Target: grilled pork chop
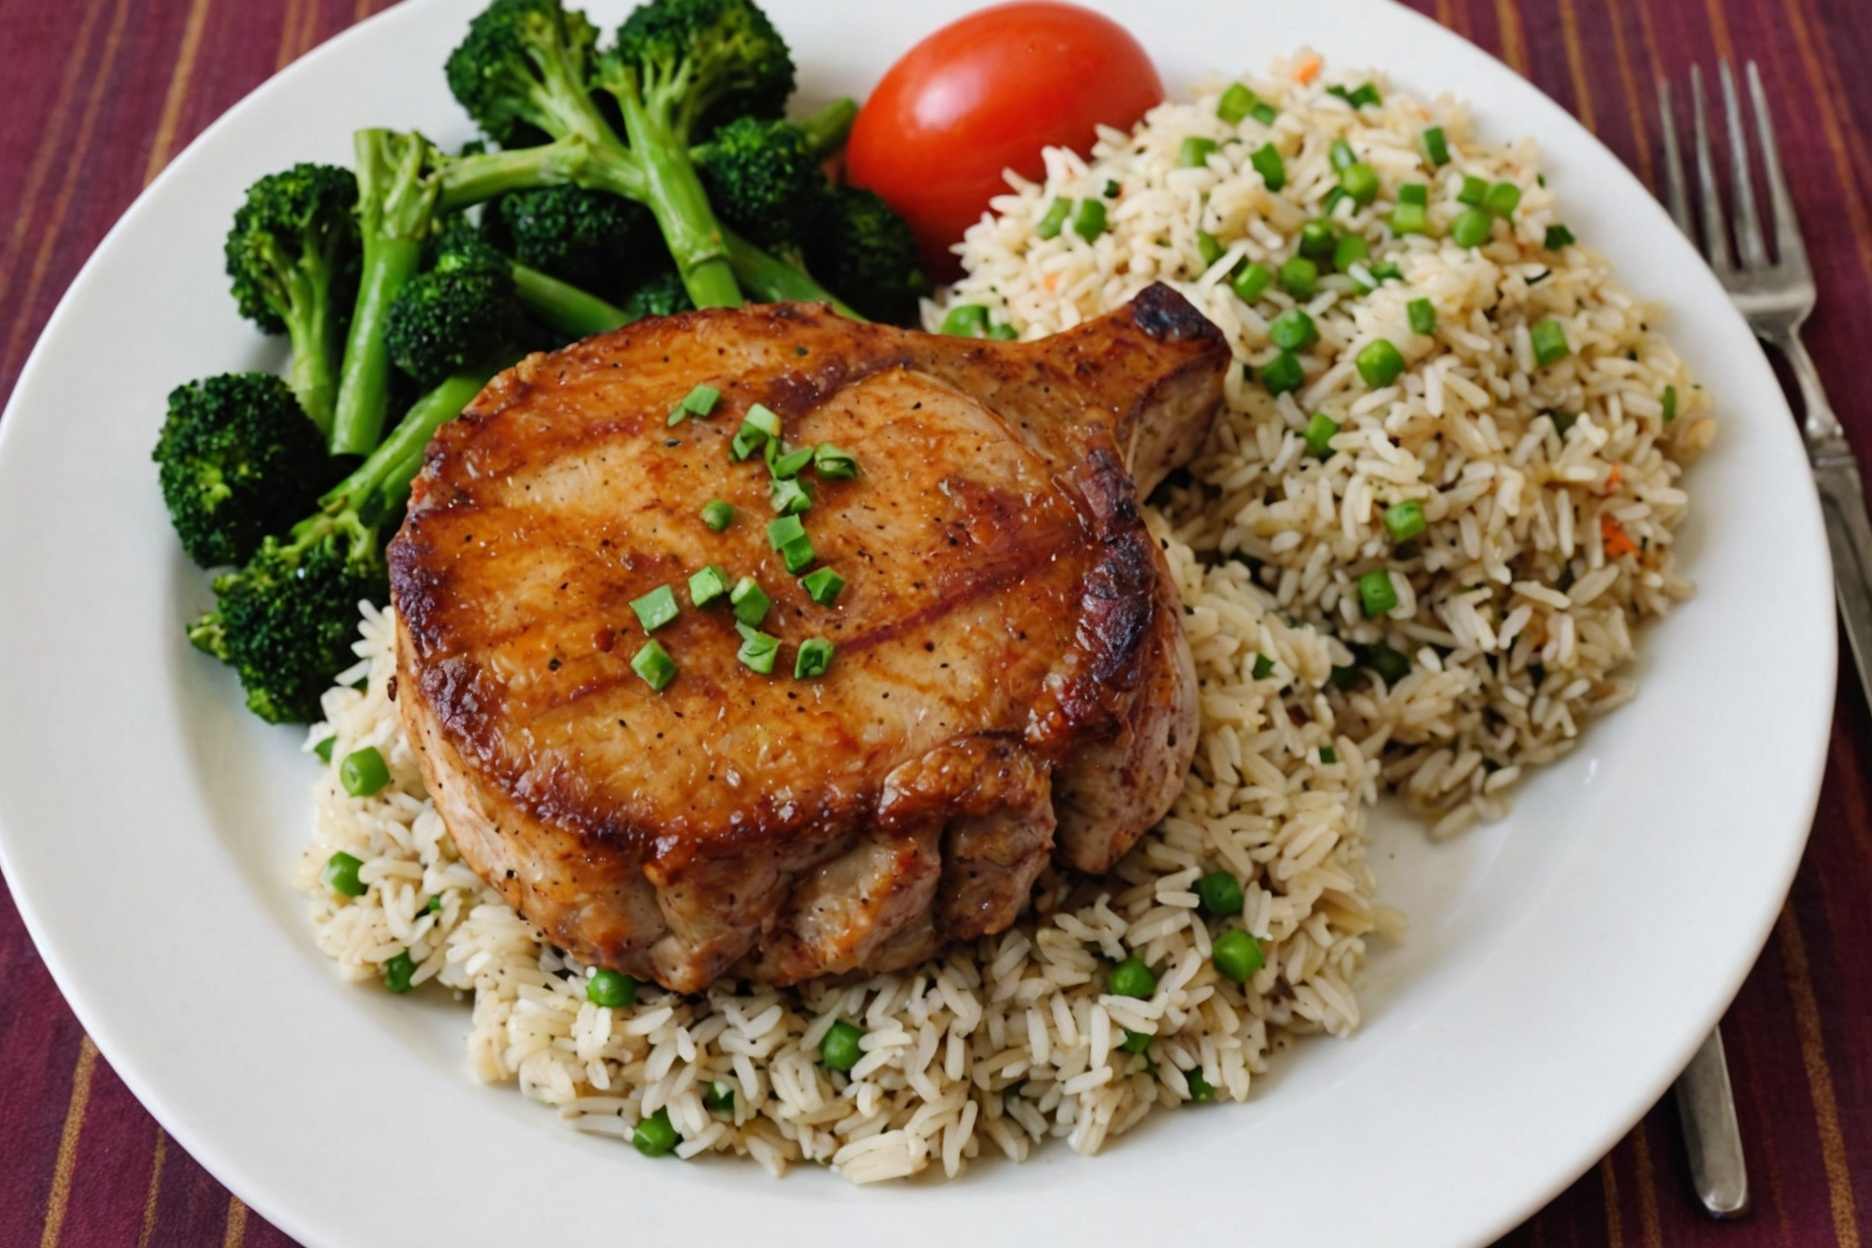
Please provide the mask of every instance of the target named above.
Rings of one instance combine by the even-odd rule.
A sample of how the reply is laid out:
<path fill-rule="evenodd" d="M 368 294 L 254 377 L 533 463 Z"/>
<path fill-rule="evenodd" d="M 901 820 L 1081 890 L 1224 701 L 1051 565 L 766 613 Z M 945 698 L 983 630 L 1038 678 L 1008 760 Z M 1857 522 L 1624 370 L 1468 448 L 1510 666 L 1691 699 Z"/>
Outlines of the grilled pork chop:
<path fill-rule="evenodd" d="M 1138 514 L 1139 497 L 1203 443 L 1218 405 L 1228 353 L 1217 331 L 1173 290 L 1153 285 L 1122 310 L 1039 343 L 965 340 L 852 322 L 810 305 L 702 311 L 641 323 L 520 363 L 436 436 L 389 554 L 400 641 L 398 703 L 437 805 L 465 860 L 553 942 L 580 959 L 695 992 L 723 974 L 781 984 L 849 969 L 906 967 L 950 941 L 998 932 L 1017 918 L 1048 859 L 1087 873 L 1107 870 L 1171 804 L 1196 746 L 1194 675 L 1172 584 Z M 788 444 L 835 443 L 858 461 L 855 480 L 820 479 L 804 522 L 816 559 L 848 582 L 831 604 L 814 603 L 769 544 L 769 470 L 758 455 L 735 463 L 730 440 L 756 402 L 781 415 Z M 774 603 L 760 629 L 784 642 L 772 675 L 749 670 L 727 606 L 691 607 L 686 578 L 707 563 L 756 579 Z M 667 584 L 684 609 L 654 634 L 679 671 L 657 692 L 630 665 L 645 638 L 630 603 Z M 837 647 L 823 676 L 795 679 L 794 647 L 815 636 Z M 671 427 L 665 416 L 700 382 L 721 392 L 713 411 Z M 716 497 L 733 504 L 737 519 L 717 534 L 698 515 Z"/>

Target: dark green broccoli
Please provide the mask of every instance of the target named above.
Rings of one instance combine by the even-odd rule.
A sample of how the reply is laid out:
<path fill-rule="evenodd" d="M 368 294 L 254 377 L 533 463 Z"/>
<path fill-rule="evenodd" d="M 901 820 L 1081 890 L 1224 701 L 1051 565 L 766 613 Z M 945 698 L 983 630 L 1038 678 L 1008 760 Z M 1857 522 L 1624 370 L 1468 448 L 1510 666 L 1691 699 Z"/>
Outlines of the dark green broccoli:
<path fill-rule="evenodd" d="M 292 348 L 287 378 L 304 411 L 324 434 L 330 431 L 338 382 L 338 357 L 343 325 L 350 313 L 358 272 L 360 242 L 356 218 L 357 180 L 350 170 L 330 165 L 302 163 L 253 182 L 235 214 L 224 244 L 226 268 L 240 313 L 269 334 L 287 334 Z"/>
<path fill-rule="evenodd" d="M 387 585 L 381 538 L 402 506 L 431 435 L 478 394 L 492 370 L 449 378 L 417 402 L 388 438 L 350 475 L 324 495 L 317 511 L 294 526 L 285 537 L 267 537 L 242 567 L 215 578 L 216 608 L 190 624 L 187 634 L 194 646 L 236 668 L 250 709 L 269 723 L 308 722 L 320 717 L 319 699 L 337 673 L 351 664 L 360 601 L 382 601 Z"/>
<path fill-rule="evenodd" d="M 696 151 L 697 165 L 712 202 L 721 220 L 751 239 L 768 244 L 790 240 L 798 234 L 800 214 L 824 179 L 801 128 L 788 122 L 743 116 L 722 126 Z"/>
<path fill-rule="evenodd" d="M 565 281 L 515 261 L 487 241 L 458 215 L 446 219 L 426 250 L 427 267 L 438 272 L 481 270 L 500 272 L 511 278 L 515 294 L 535 322 L 567 339 L 580 339 L 617 327 L 628 320 L 624 310 Z"/>
<path fill-rule="evenodd" d="M 623 307 L 626 323 L 650 317 L 671 315 L 694 308 L 679 274 L 672 269 L 666 269 L 643 280 L 626 295 Z"/>
<path fill-rule="evenodd" d="M 421 274 L 407 283 L 392 302 L 385 324 L 386 345 L 393 363 L 420 385 L 430 386 L 478 361 L 519 352 L 537 344 L 538 337 L 520 304 L 511 275 L 502 268 L 475 267 L 433 271 Z"/>
<path fill-rule="evenodd" d="M 286 383 L 269 373 L 224 374 L 187 383 L 169 393 L 167 414 L 152 457 L 158 463 L 160 487 L 171 521 L 186 553 L 203 567 L 227 566 L 247 559 L 265 538 L 303 514 L 334 475 L 320 432 L 305 418 L 300 401 Z"/>
<path fill-rule="evenodd" d="M 554 186 L 509 194 L 487 204 L 483 214 L 483 231 L 492 244 L 530 268 L 595 291 L 616 291 L 631 277 L 665 252 L 653 215 L 639 203 L 576 186 Z"/>
<path fill-rule="evenodd" d="M 817 197 L 809 208 L 802 239 L 808 269 L 868 318 L 903 324 L 915 320 L 919 298 L 929 293 L 931 285 L 920 265 L 918 247 L 906 223 L 872 192 L 854 187 L 837 187 Z"/>
<path fill-rule="evenodd" d="M 716 127 L 737 117 L 780 118 L 796 82 L 790 51 L 764 12 L 748 0 L 651 0 L 633 10 L 617 32 L 614 48 L 601 59 L 599 82 L 619 98 L 628 133 L 637 126 L 632 107 L 642 108 L 647 120 L 671 132 L 685 147 L 707 136 Z"/>

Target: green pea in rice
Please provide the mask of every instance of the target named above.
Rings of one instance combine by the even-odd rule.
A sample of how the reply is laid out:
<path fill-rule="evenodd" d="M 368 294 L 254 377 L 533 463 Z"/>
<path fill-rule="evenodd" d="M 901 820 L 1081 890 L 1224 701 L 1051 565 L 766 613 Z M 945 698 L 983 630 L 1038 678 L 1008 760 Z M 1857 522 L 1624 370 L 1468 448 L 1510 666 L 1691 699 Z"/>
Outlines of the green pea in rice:
<path fill-rule="evenodd" d="M 858 1183 L 963 1168 L 986 1152 L 1019 1160 L 1050 1138 L 1089 1154 L 1160 1106 L 1182 1105 L 1203 1089 L 1242 1102 L 1284 1037 L 1357 1027 L 1356 981 L 1370 935 L 1398 935 L 1401 918 L 1377 904 L 1365 861 L 1364 814 L 1384 787 L 1399 791 L 1447 830 L 1500 812 L 1522 766 L 1564 753 L 1586 719 L 1628 697 L 1633 625 L 1689 594 L 1671 566 L 1671 537 L 1684 512 L 1681 465 L 1713 435 L 1701 392 L 1591 251 L 1540 249 L 1555 204 L 1535 180 L 1531 147 L 1482 148 L 1455 105 L 1418 103 L 1377 80 L 1384 104 L 1355 112 L 1318 84 L 1297 89 L 1282 65 L 1251 87 L 1279 116 L 1229 125 L 1215 117 L 1219 89 L 1155 110 L 1133 135 L 1108 131 L 1090 162 L 1052 151 L 1044 184 L 1018 186 L 962 246 L 968 276 L 924 313 L 933 327 L 951 303 L 980 303 L 1031 339 L 1116 307 L 1152 280 L 1170 280 L 1197 302 L 1254 368 L 1273 358 L 1266 323 L 1294 301 L 1272 286 L 1248 307 L 1227 282 L 1244 257 L 1278 267 L 1336 182 L 1326 149 L 1343 134 L 1380 176 L 1373 204 L 1340 203 L 1338 223 L 1369 242 L 1351 275 L 1326 272 L 1306 306 L 1319 328 L 1299 391 L 1276 398 L 1232 370 L 1224 419 L 1193 475 L 1149 516 L 1176 578 L 1200 682 L 1202 743 L 1175 811 L 1105 880 L 1042 880 L 1034 912 L 1009 931 L 902 974 L 683 998 L 644 984 L 633 1007 L 606 1008 L 586 1000 L 585 978 L 461 863 L 428 797 L 390 698 L 396 636 L 390 614 L 365 605 L 356 665 L 328 694 L 307 748 L 335 731 L 334 760 L 373 744 L 392 780 L 368 799 L 346 795 L 329 763 L 319 780 L 315 836 L 299 867 L 319 946 L 349 979 L 381 983 L 383 963 L 407 952 L 417 987 L 431 980 L 473 1002 L 467 1045 L 471 1073 L 555 1107 L 573 1128 L 628 1140 L 639 1121 L 667 1109 L 681 1155 L 748 1154 L 777 1175 L 795 1160 L 827 1164 Z M 1441 242 L 1463 173 L 1522 187 L 1512 225 L 1473 254 Z M 1035 230 L 1055 198 L 1100 195 L 1108 179 L 1123 188 L 1097 238 Z M 1211 939 L 1239 922 L 1257 939 L 1266 961 L 1238 986 L 1211 965 Z M 1381 224 L 1403 181 L 1428 181 L 1431 234 L 1394 242 Z M 1196 880 L 1220 868 L 1243 881 L 1243 916 L 1209 925 L 1199 913 Z M 1389 688 L 1364 674 L 1341 689 L 1358 647 L 1381 641 L 1411 658 L 1411 670 Z M 1366 391 L 1351 359 L 1376 336 L 1396 343 L 1406 371 L 1384 390 Z M 819 1065 L 819 1042 L 841 1018 L 865 1030 L 849 1078 Z M 1106 971 L 1135 954 L 1158 980 L 1148 1001 L 1105 994 Z M 1380 518 L 1385 506 L 1419 499 L 1428 527 L 1407 549 L 1393 549 Z M 1526 327 L 1551 315 L 1567 329 L 1569 356 L 1535 370 Z M 1387 568 L 1400 601 L 1384 618 L 1363 618 L 1357 577 Z M 360 858 L 361 898 L 329 894 L 318 874 L 338 849 Z M 1288 182 L 1271 196 L 1247 156 L 1269 140 L 1283 153 Z M 1308 456 L 1302 432 L 1315 411 L 1338 423 L 1329 459 Z M 1442 125 L 1452 161 L 1434 172 L 1422 164 L 1420 132 Z M 1411 335 L 1405 308 L 1420 296 L 1436 305 L 1436 338 Z M 1192 135 L 1218 143 L 1204 168 L 1181 167 L 1179 148 Z M 1390 258 L 1404 275 L 1365 296 L 1353 285 Z M 734 1090 L 727 1113 L 704 1104 L 717 1081 Z M 1155 1037 L 1142 1055 L 1121 1049 L 1127 1031 Z M 1666 425 L 1659 396 L 1674 383 L 1678 418 Z M 1226 248 L 1204 267 L 1199 228 Z M 1546 411 L 1574 417 L 1562 444 Z M 1638 553 L 1613 557 L 1613 531 Z"/>

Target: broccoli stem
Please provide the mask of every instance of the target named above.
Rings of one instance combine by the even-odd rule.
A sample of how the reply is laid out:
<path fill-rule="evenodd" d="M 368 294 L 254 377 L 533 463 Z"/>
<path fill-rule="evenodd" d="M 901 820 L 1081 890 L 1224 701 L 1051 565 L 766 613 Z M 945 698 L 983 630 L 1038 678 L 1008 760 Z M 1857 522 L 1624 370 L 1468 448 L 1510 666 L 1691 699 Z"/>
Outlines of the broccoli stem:
<path fill-rule="evenodd" d="M 439 211 L 446 214 L 512 191 L 571 183 L 586 185 L 591 182 L 591 167 L 598 158 L 594 144 L 578 136 L 531 148 L 507 150 L 452 159 L 439 172 Z M 642 198 L 643 184 L 627 161 L 606 160 L 606 188 L 631 198 Z"/>
<path fill-rule="evenodd" d="M 570 284 L 516 262 L 511 268 L 516 293 L 532 312 L 551 329 L 575 338 L 584 338 L 616 328 L 628 322 L 629 316 L 621 309 Z"/>
<path fill-rule="evenodd" d="M 367 128 L 354 134 L 354 151 L 359 189 L 358 211 L 362 246 L 360 286 L 345 348 L 331 436 L 332 453 L 366 455 L 376 446 L 386 423 L 390 362 L 384 331 L 391 301 L 420 268 L 422 242 L 429 230 L 438 198 L 439 180 L 429 175 L 433 150 L 422 136 Z"/>
<path fill-rule="evenodd" d="M 802 269 L 764 251 L 723 226 L 729 261 L 738 280 L 759 302 L 815 302 L 828 304 L 839 314 L 858 321 L 867 319 L 818 283 Z"/>
<path fill-rule="evenodd" d="M 285 380 L 321 434 L 330 438 L 339 383 L 333 352 L 335 338 L 331 302 L 332 272 L 322 263 L 312 272 L 299 275 L 304 285 L 304 297 L 292 300 L 290 313 L 285 317 L 292 352 Z"/>
<path fill-rule="evenodd" d="M 352 473 L 321 497 L 319 506 L 325 514 L 336 515 L 345 512 L 380 515 L 402 499 L 420 466 L 427 444 L 436 431 L 464 409 L 504 364 L 451 376 L 417 400 L 393 430 Z"/>
<path fill-rule="evenodd" d="M 618 94 L 632 161 L 642 173 L 643 192 L 635 197 L 652 210 L 693 303 L 698 307 L 739 307 L 744 302 L 727 258 L 722 226 L 717 221 L 687 148 L 667 125 L 652 113 L 632 91 Z M 605 189 L 628 195 L 626 187 L 607 179 Z M 600 161 L 600 170 L 605 173 L 612 162 Z"/>
<path fill-rule="evenodd" d="M 828 156 L 843 146 L 857 115 L 858 107 L 855 101 L 849 98 L 842 98 L 828 104 L 810 116 L 799 120 L 795 123 L 803 133 L 809 153 L 816 158 Z"/>

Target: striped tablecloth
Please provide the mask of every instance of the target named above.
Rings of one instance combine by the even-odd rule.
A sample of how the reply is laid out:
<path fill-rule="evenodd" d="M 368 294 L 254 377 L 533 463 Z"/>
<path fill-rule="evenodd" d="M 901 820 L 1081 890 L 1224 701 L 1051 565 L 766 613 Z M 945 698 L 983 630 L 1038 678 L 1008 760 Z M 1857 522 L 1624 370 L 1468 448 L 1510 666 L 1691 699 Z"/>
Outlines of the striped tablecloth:
<path fill-rule="evenodd" d="M 1861 691 L 1843 677 L 1817 827 L 1787 908 L 1724 1024 L 1757 1207 L 1749 1220 L 1723 1226 L 1705 1220 L 1693 1204 L 1674 1109 L 1662 1103 L 1607 1156 L 1506 1242 L 1535 1245 L 1859 1244 L 1872 1238 L 1872 728 Z M 0 325 L 0 401 L 5 398 L 54 304 L 105 231 L 153 176 L 199 131 L 266 77 L 380 5 L 377 0 L 9 0 L 0 7 L 0 279 L 12 314 Z M 1850 0 L 1411 0 L 1438 20 L 1502 58 L 1575 113 L 1650 183 L 1659 169 L 1652 83 L 1718 57 L 1759 59 L 1777 110 L 1787 167 L 1819 272 L 1820 304 L 1808 340 L 1864 461 L 1872 449 L 1861 371 L 1872 334 L 1872 101 L 1861 74 L 1872 61 L 1872 4 Z M 60 998 L 4 892 L 0 899 L 0 1245 L 271 1245 L 291 1242 L 221 1187 L 146 1114 L 98 1054 Z"/>

